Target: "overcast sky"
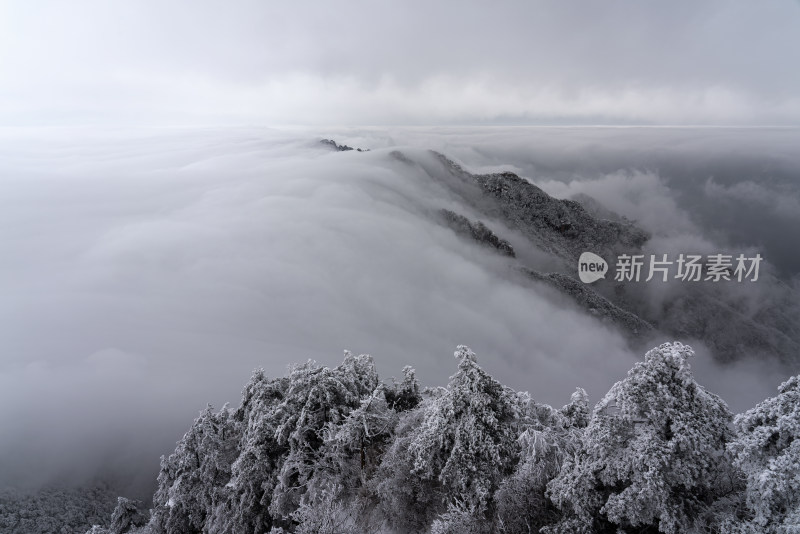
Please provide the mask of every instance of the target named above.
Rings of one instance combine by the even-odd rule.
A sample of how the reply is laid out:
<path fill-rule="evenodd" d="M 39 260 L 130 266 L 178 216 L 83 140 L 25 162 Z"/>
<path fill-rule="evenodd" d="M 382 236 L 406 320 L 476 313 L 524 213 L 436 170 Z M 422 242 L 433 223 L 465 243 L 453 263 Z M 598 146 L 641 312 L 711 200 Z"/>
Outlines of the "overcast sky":
<path fill-rule="evenodd" d="M 0 0 L 0 125 L 125 124 L 440 124 L 444 123 L 703 124 L 800 124 L 800 5 L 798 1 L 640 2 L 383 2 L 141 1 L 41 1 L 19 2 Z"/>

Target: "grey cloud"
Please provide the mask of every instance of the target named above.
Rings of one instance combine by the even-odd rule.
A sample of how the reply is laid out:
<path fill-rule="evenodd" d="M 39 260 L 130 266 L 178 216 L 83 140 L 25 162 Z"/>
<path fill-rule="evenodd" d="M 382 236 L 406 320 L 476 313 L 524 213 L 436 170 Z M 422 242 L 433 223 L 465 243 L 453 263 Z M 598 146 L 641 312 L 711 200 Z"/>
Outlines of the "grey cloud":
<path fill-rule="evenodd" d="M 656 173 L 632 171 L 609 174 L 595 180 L 583 180 L 579 178 L 566 184 L 560 181 L 539 181 L 538 185 L 558 198 L 571 198 L 581 194 L 585 194 L 598 201 L 606 208 L 633 221 L 640 227 L 657 236 L 672 236 L 678 234 L 699 234 L 698 230 L 686 213 L 679 207 L 665 184 Z"/>
<path fill-rule="evenodd" d="M 796 31 L 800 8 L 791 1 L 755 5 L 743 2 L 673 3 L 667 5 L 622 1 L 591 5 L 556 2 L 512 2 L 497 6 L 475 2 L 366 2 L 294 4 L 249 1 L 223 6 L 214 2 L 130 2 L 111 5 L 95 1 L 5 6 L 0 28 L 6 45 L 0 75 L 3 100 L 0 115 L 7 124 L 146 123 L 392 124 L 557 121 L 603 123 L 797 123 L 800 118 L 800 73 L 785 67 L 799 62 L 800 39 Z"/>
<path fill-rule="evenodd" d="M 727 187 L 716 182 L 711 178 L 705 183 L 705 193 L 710 197 L 741 203 L 753 203 L 760 204 L 762 208 L 773 212 L 777 216 L 788 219 L 795 219 L 800 218 L 800 198 L 794 195 L 794 191 L 783 189 L 773 189 L 752 181 L 739 182 Z"/>

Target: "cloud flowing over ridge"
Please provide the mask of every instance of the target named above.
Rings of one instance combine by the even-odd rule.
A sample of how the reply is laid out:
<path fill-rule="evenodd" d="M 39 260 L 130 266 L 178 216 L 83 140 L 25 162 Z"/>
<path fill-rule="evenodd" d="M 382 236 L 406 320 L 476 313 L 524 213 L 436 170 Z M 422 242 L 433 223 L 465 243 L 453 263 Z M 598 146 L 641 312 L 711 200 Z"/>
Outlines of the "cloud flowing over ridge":
<path fill-rule="evenodd" d="M 444 207 L 478 218 L 421 170 L 390 156 L 399 143 L 411 159 L 424 162 L 429 148 L 445 149 L 475 170 L 497 168 L 501 159 L 531 179 L 560 178 L 551 188 L 577 180 L 583 135 L 607 137 L 606 149 L 614 151 L 616 133 L 572 130 L 559 164 L 565 174 L 534 171 L 538 140 L 568 134 L 563 130 L 338 131 L 341 140 L 376 150 L 366 153 L 326 151 L 313 134 L 244 129 L 220 130 L 61 131 L 31 130 L 5 131 L 0 156 L 2 197 L 0 235 L 5 249 L 0 281 L 4 298 L 0 310 L 5 326 L 0 381 L 0 403 L 17 407 L 0 415 L 0 457 L 6 458 L 0 480 L 37 484 L 59 476 L 72 481 L 100 473 L 137 481 L 146 493 L 160 455 L 168 451 L 196 411 L 206 403 L 237 402 L 240 388 L 253 368 L 262 366 L 272 375 L 284 374 L 286 364 L 312 358 L 335 365 L 342 349 L 373 353 L 383 376 L 391 376 L 410 363 L 428 385 L 443 384 L 452 372 L 452 347 L 466 341 L 482 355 L 481 364 L 502 382 L 559 406 L 579 384 L 596 399 L 642 355 L 629 349 L 622 336 L 576 308 L 518 282 L 507 260 L 464 241 L 429 215 Z M 722 371 L 712 365 L 699 345 L 698 376 L 740 410 L 767 395 L 785 372 L 746 362 Z M 653 179 L 641 183 L 643 198 L 680 192 Z M 536 250 L 517 249 L 521 258 L 536 258 Z M 666 219 L 678 205 L 665 197 Z M 602 186 L 611 191 L 626 183 L 611 181 Z M 647 144 L 649 135 L 629 134 Z M 694 221 L 683 232 L 703 227 Z M 655 133 L 662 141 L 675 134 Z"/>

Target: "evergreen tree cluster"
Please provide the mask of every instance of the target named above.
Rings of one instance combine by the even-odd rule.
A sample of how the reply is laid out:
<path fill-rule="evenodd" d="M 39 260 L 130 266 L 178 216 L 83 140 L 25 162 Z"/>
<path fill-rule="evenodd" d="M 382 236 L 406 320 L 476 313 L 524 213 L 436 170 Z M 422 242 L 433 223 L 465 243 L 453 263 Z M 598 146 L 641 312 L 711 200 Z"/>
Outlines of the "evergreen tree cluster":
<path fill-rule="evenodd" d="M 49 487 L 34 491 L 26 491 L 8 488 L 0 489 L 0 534 L 73 534 L 77 532 L 83 532 L 93 524 L 108 524 L 117 499 L 105 484 L 92 487 Z"/>
<path fill-rule="evenodd" d="M 446 387 L 421 390 L 412 368 L 405 367 L 402 380 L 381 383 L 370 356 L 346 353 L 342 364 L 332 369 L 310 362 L 293 367 L 286 377 L 269 377 L 257 370 L 245 388 L 240 408 L 203 411 L 169 457 L 163 458 L 152 510 L 147 518 L 131 501 L 120 499 L 110 528 L 94 527 L 92 533 L 191 534 L 210 533 L 301 534 L 386 533 L 478 534 L 501 533 L 781 533 L 800 532 L 800 438 L 800 377 L 793 377 L 779 387 L 777 396 L 734 418 L 723 400 L 696 383 L 690 368 L 691 348 L 675 341 L 650 350 L 593 408 L 585 391 L 579 388 L 563 408 L 554 408 L 500 384 L 480 367 L 471 349 L 460 345 L 455 354 L 459 366 Z"/>

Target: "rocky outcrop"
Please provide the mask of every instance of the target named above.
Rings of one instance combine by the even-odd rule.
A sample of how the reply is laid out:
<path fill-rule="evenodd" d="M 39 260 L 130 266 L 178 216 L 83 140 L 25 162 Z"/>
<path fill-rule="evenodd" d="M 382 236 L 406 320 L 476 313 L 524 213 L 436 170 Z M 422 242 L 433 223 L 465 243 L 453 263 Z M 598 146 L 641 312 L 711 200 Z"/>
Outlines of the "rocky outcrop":
<path fill-rule="evenodd" d="M 468 218 L 446 209 L 442 209 L 439 213 L 446 224 L 458 234 L 462 236 L 467 237 L 483 245 L 494 249 L 499 253 L 506 256 L 515 257 L 515 253 L 511 245 L 506 241 L 500 238 L 480 221 L 471 222 Z"/>
<path fill-rule="evenodd" d="M 473 199 L 468 193 L 466 197 L 472 205 L 490 217 L 499 219 L 512 228 L 519 230 L 541 248 L 571 263 L 585 251 L 591 251 L 601 254 L 615 255 L 624 252 L 639 251 L 650 235 L 628 222 L 594 218 L 577 201 L 556 199 L 535 185 L 511 172 L 484 174 L 472 174 L 441 154 L 434 152 L 435 157 L 442 163 L 449 174 L 467 185 L 477 186 L 484 197 L 488 197 L 495 202 L 487 203 L 484 199 Z"/>
<path fill-rule="evenodd" d="M 350 151 L 355 150 L 359 152 L 365 152 L 370 150 L 368 149 L 354 148 L 347 145 L 341 145 L 337 144 L 334 140 L 326 139 L 321 139 L 320 143 L 333 150 L 342 152 L 343 151 Z"/>

